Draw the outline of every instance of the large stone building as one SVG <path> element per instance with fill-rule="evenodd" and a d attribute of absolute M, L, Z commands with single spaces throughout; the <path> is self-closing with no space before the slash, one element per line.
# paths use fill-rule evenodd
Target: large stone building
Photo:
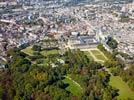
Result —
<path fill-rule="evenodd" d="M 95 35 L 89 35 L 91 36 L 87 35 L 85 36 L 71 36 L 68 41 L 68 45 L 70 48 L 71 49 L 88 49 L 97 47 L 98 43 L 98 42 L 95 37 Z"/>

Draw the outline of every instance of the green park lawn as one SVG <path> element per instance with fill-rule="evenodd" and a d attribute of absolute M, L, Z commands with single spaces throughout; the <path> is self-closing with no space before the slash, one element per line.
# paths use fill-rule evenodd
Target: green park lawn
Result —
<path fill-rule="evenodd" d="M 66 88 L 66 90 L 70 92 L 74 95 L 77 96 L 81 96 L 83 90 L 82 89 L 80 85 L 67 76 L 68 77 L 64 77 L 66 78 L 62 81 L 65 83 L 70 85 Z"/>
<path fill-rule="evenodd" d="M 98 50 L 90 50 L 91 53 L 95 56 L 96 60 L 97 60 L 100 61 L 98 60 L 105 61 L 106 61 L 106 57 Z"/>
<path fill-rule="evenodd" d="M 106 61 L 106 58 L 101 54 L 97 54 L 99 55 L 94 54 L 95 57 L 99 60 Z"/>
<path fill-rule="evenodd" d="M 41 54 L 46 57 L 49 55 L 54 54 L 59 54 L 59 51 L 55 49 L 51 50 L 44 50 L 40 51 Z M 32 46 L 30 46 L 22 50 L 21 51 L 30 56 L 34 56 L 34 52 L 37 52 L 33 50 L 32 51 Z M 41 59 L 43 60 L 42 63 L 38 64 L 39 65 L 40 65 L 43 66 L 41 65 L 48 66 L 49 63 L 53 62 L 52 59 L 54 58 L 51 58 L 51 60 L 47 58 L 43 58 L 45 59 Z M 29 58 L 28 57 L 28 59 L 29 59 Z M 35 62 L 34 61 L 34 63 L 35 63 Z"/>
<path fill-rule="evenodd" d="M 91 60 L 93 60 L 93 58 L 91 54 L 89 53 L 91 52 L 86 51 L 84 52 L 87 57 Z"/>
<path fill-rule="evenodd" d="M 93 54 L 98 55 L 100 55 L 100 51 L 98 50 L 90 50 Z"/>
<path fill-rule="evenodd" d="M 45 66 L 48 66 L 49 62 L 48 58 L 44 59 L 42 59 L 42 63 L 38 64 L 39 65 L 43 66 L 41 65 Z"/>
<path fill-rule="evenodd" d="M 41 51 L 41 53 L 44 57 L 45 56 L 53 54 L 59 54 L 58 50 L 54 49 L 55 50 L 45 50 Z"/>
<path fill-rule="evenodd" d="M 116 76 L 111 76 L 110 78 L 110 82 L 109 83 L 111 86 L 116 88 L 120 90 L 119 91 L 118 94 L 119 92 L 118 100 L 128 100 L 128 98 L 131 98 L 131 100 L 134 100 L 134 93 L 128 86 L 121 78 L 122 77 Z"/>
<path fill-rule="evenodd" d="M 40 52 L 42 55 L 46 56 L 52 54 L 58 54 L 58 50 L 54 49 L 55 50 L 44 50 Z M 26 48 L 21 51 L 31 56 L 33 56 L 34 51 L 32 50 L 32 46 L 30 46 Z"/>
<path fill-rule="evenodd" d="M 34 51 L 32 50 L 32 46 L 30 46 L 20 51 L 24 52 L 24 53 L 29 55 L 32 56 Z"/>

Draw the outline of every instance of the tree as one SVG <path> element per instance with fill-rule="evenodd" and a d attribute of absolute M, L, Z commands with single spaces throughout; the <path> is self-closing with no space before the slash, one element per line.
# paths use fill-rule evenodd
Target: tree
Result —
<path fill-rule="evenodd" d="M 0 85 L 0 100 L 2 100 L 3 99 L 4 91 L 2 87 Z"/>
<path fill-rule="evenodd" d="M 17 67 L 18 72 L 24 73 L 27 72 L 30 66 L 28 64 L 24 64 L 24 65 Z"/>
<path fill-rule="evenodd" d="M 106 62 L 105 60 L 104 66 L 108 68 L 112 67 L 116 67 L 115 61 L 113 61 L 107 60 Z"/>
<path fill-rule="evenodd" d="M 120 71 L 120 75 L 125 82 L 129 84 L 128 85 L 133 91 L 134 89 L 134 64 L 129 65 L 129 68 L 126 70 L 122 70 Z"/>
<path fill-rule="evenodd" d="M 109 37 L 107 43 L 110 48 L 115 49 L 116 49 L 118 44 L 116 40 L 115 40 L 111 37 Z"/>
<path fill-rule="evenodd" d="M 47 67 L 46 67 L 31 63 L 31 62 L 28 58 L 27 60 L 27 55 L 25 55 L 21 54 L 19 50 L 15 51 L 11 52 L 10 51 L 12 58 L 9 63 L 10 70 L 12 78 L 10 79 L 14 82 L 13 83 L 10 88 L 15 90 L 15 95 L 14 99 L 18 99 L 27 100 L 34 99 L 51 100 L 49 99 L 58 100 L 70 100 L 74 95 L 73 93 L 69 93 L 72 91 L 67 91 L 66 88 L 69 84 L 65 84 L 63 80 L 66 75 L 70 74 L 71 79 L 77 82 L 83 89 L 81 94 L 75 97 L 79 98 L 83 97 L 87 99 L 92 100 L 97 99 L 95 100 L 111 99 L 111 95 L 112 95 L 112 99 L 114 98 L 116 91 L 112 91 L 114 90 L 112 88 L 108 88 L 109 86 L 108 81 L 109 83 L 109 74 L 101 69 L 103 67 L 100 64 L 90 60 L 84 53 L 79 50 L 75 51 L 71 51 L 71 50 L 67 51 L 62 58 L 63 60 L 64 58 L 66 62 L 67 63 L 63 64 L 56 63 L 58 58 L 62 56 L 58 55 L 59 56 L 52 55 L 46 56 L 51 60 L 49 61 L 57 64 L 59 66 L 53 68 L 48 63 Z M 36 53 L 34 56 L 35 62 L 42 62 L 39 60 L 44 60 L 45 58 L 43 55 L 41 59 L 41 53 L 40 55 L 39 51 L 35 51 Z M 133 76 L 133 72 L 129 72 L 130 76 L 132 74 Z M 109 91 L 107 92 L 109 93 L 104 93 L 104 88 L 106 92 Z M 111 65 L 115 65 L 117 64 L 112 62 L 113 64 Z M 0 94 L 2 94 L 1 90 L 0 89 Z M 6 93 L 9 95 L 10 93 L 11 92 Z M 106 96 L 110 96 L 109 98 Z M 133 86 L 133 84 L 130 85 Z"/>
<path fill-rule="evenodd" d="M 95 100 L 93 93 L 94 92 L 90 92 L 90 94 L 88 98 L 90 100 Z"/>
<path fill-rule="evenodd" d="M 60 81 L 57 82 L 57 86 L 60 88 L 65 89 L 67 85 L 63 83 L 64 82 L 60 80 Z"/>
<path fill-rule="evenodd" d="M 110 92 L 109 91 L 105 89 L 103 95 L 103 100 L 112 100 L 112 96 Z"/>
<path fill-rule="evenodd" d="M 25 86 L 25 89 L 27 93 L 32 93 L 33 89 L 32 85 L 29 83 L 28 82 Z"/>
<path fill-rule="evenodd" d="M 41 46 L 37 45 L 33 45 L 32 50 L 37 51 L 41 52 L 39 51 L 41 51 Z"/>

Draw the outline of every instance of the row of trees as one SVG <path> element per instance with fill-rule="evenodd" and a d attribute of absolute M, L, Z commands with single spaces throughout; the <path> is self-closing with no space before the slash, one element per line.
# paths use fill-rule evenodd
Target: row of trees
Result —
<path fill-rule="evenodd" d="M 119 52 L 118 52 L 115 50 L 113 50 L 113 53 L 108 52 L 103 46 L 101 43 L 99 46 L 98 44 L 98 49 L 102 51 L 108 59 L 108 61 L 107 59 L 104 63 L 104 66 L 111 69 L 112 70 L 110 70 L 113 75 L 119 75 L 121 70 L 125 67 L 125 66 L 124 62 L 121 62 L 120 59 L 119 60 L 116 56 L 121 53 Z"/>

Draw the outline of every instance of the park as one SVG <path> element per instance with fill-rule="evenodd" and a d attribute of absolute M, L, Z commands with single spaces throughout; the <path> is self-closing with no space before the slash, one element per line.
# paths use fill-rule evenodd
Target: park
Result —
<path fill-rule="evenodd" d="M 116 98 L 119 100 L 127 100 L 129 98 L 133 100 L 134 98 L 134 91 L 131 90 L 127 84 L 127 83 L 124 82 L 120 76 L 113 76 L 113 74 L 110 78 L 109 84 L 113 87 L 117 89 L 119 89 L 119 96 Z M 99 49 L 95 48 L 96 49 L 91 49 L 87 51 L 85 51 L 85 53 L 88 57 L 93 59 L 93 60 L 98 62 L 99 63 L 103 64 L 107 59 L 108 61 L 108 59 L 103 52 L 102 53 Z"/>
<path fill-rule="evenodd" d="M 126 100 L 127 98 L 134 99 L 134 93 L 128 86 L 126 82 L 125 84 L 124 80 L 123 82 L 120 76 L 113 76 L 113 74 L 110 78 L 109 85 L 110 85 L 115 88 L 119 90 L 118 94 L 120 95 L 116 98 L 119 100 Z M 69 85 L 66 89 L 66 90 L 70 92 L 74 95 L 78 96 L 82 94 L 83 89 L 80 85 L 80 84 L 75 81 L 69 76 L 67 74 L 63 80 L 63 82 Z M 108 59 L 104 53 L 99 50 L 100 49 L 94 48 L 96 49 L 92 49 L 84 51 L 85 55 L 89 58 L 91 59 L 89 60 L 93 60 L 97 62 L 103 64 L 107 59 L 108 61 Z M 57 55 L 59 54 L 59 50 L 53 49 L 51 50 L 42 50 L 41 49 L 40 54 L 46 57 L 50 56 L 51 55 Z M 21 51 L 29 55 L 29 56 L 33 56 L 35 51 L 33 49 L 32 51 L 32 46 L 30 46 L 22 50 Z M 51 62 L 52 64 L 54 61 L 52 59 L 57 59 L 54 57 L 52 58 L 51 59 L 51 61 L 49 61 L 50 59 L 48 59 L 47 58 L 40 64 L 47 65 Z"/>

